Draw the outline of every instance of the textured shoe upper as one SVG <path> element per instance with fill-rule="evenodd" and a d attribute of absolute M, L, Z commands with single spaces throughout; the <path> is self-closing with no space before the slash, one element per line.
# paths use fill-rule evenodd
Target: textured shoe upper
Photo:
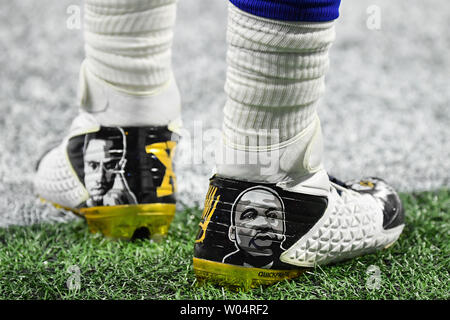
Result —
<path fill-rule="evenodd" d="M 85 202 L 90 197 L 83 185 L 75 174 L 65 151 L 66 143 L 65 140 L 63 143 L 51 150 L 40 159 L 37 172 L 34 180 L 35 188 L 40 197 L 52 202 L 68 208 L 75 208 L 81 203 Z"/>
<path fill-rule="evenodd" d="M 306 267 L 337 262 L 376 251 L 389 245 L 397 239 L 402 231 L 403 224 L 386 230 L 383 226 L 385 218 L 384 212 L 385 208 L 378 198 L 367 192 L 358 192 L 345 186 L 333 183 L 329 198 L 329 206 L 323 216 L 309 232 L 301 237 L 297 243 L 283 253 L 281 257 L 282 261 L 296 265 Z"/>
<path fill-rule="evenodd" d="M 346 187 L 363 194 L 366 193 L 372 195 L 378 202 L 383 212 L 383 228 L 387 230 L 388 229 L 394 228 L 404 223 L 404 211 L 401 200 L 395 190 L 383 180 L 378 178 L 371 177 L 361 180 L 349 181 L 345 183 Z"/>

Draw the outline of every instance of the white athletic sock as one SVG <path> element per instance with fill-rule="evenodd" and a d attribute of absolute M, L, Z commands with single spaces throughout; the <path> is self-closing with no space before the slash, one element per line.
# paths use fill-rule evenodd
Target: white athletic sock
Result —
<path fill-rule="evenodd" d="M 228 44 L 227 59 L 228 67 L 225 88 L 227 99 L 224 109 L 223 135 L 224 139 L 216 166 L 216 172 L 221 175 L 244 180 L 270 182 L 297 181 L 322 169 L 322 138 L 320 124 L 316 111 L 319 100 L 324 92 L 324 77 L 329 65 L 328 51 L 335 38 L 334 22 L 291 22 L 266 19 L 249 14 L 230 4 L 227 39 Z"/>
<path fill-rule="evenodd" d="M 225 89 L 228 97 L 224 110 L 224 134 L 228 143 L 247 146 L 249 136 L 265 134 L 256 130 L 279 130 L 280 143 L 286 141 L 297 135 L 313 122 L 316 117 L 317 102 L 324 92 L 324 76 L 329 65 L 328 50 L 335 37 L 334 22 L 317 23 L 305 22 L 288 22 L 265 19 L 247 13 L 230 4 L 227 39 L 228 45 L 227 57 L 228 67 Z"/>
<path fill-rule="evenodd" d="M 84 29 L 86 58 L 81 68 L 79 96 L 82 109 L 91 113 L 104 125 L 165 125 L 180 117 L 180 105 L 178 92 L 171 68 L 171 50 L 176 13 L 176 0 L 85 0 Z"/>

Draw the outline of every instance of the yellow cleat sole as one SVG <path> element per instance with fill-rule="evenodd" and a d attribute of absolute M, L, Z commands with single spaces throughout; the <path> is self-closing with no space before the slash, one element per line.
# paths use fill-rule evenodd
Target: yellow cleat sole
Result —
<path fill-rule="evenodd" d="M 209 282 L 233 289 L 242 289 L 246 290 L 260 286 L 271 285 L 281 281 L 296 278 L 302 275 L 308 268 L 285 270 L 280 270 L 256 268 L 246 267 L 233 265 L 211 261 L 197 258 L 193 258 L 193 266 L 197 281 L 201 284 L 207 282 Z"/>
<path fill-rule="evenodd" d="M 133 205 L 126 205 L 108 206 L 85 208 L 78 209 L 68 208 L 55 203 L 51 203 L 56 207 L 70 211 L 86 219 L 88 227 L 91 233 L 100 233 L 107 237 L 111 238 L 118 239 L 149 238 L 157 242 L 167 235 L 171 223 L 174 217 L 177 205 L 173 204 L 157 203 Z M 40 198 L 42 202 L 49 202 L 44 199 Z"/>
<path fill-rule="evenodd" d="M 107 237 L 119 239 L 131 239 L 135 237 L 148 237 L 156 241 L 160 240 L 167 235 L 170 225 L 174 217 L 177 205 L 173 204 L 153 203 L 155 204 L 128 205 L 124 205 L 105 207 L 101 207 L 83 208 L 78 211 L 85 217 L 89 228 L 92 233 L 101 233 Z M 136 233 L 141 232 L 141 234 Z"/>

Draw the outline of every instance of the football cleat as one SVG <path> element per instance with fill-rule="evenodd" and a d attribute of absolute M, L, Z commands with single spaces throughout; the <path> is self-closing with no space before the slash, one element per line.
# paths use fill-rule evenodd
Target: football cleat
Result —
<path fill-rule="evenodd" d="M 307 268 L 338 262 L 391 246 L 399 238 L 404 226 L 404 213 L 400 199 L 395 191 L 381 179 L 371 178 L 343 183 L 329 176 L 322 170 L 312 176 L 309 181 L 325 179 L 329 186 L 327 193 L 308 192 L 310 188 L 299 185 L 290 188 L 286 184 L 255 183 L 227 178 L 216 175 L 211 178 L 203 213 L 195 243 L 193 264 L 198 282 L 210 281 L 229 287 L 240 287 L 249 288 L 261 285 L 269 285 L 279 281 L 299 277 Z"/>
<path fill-rule="evenodd" d="M 156 240 L 166 235 L 175 213 L 175 205 L 176 180 L 172 165 L 172 159 L 179 136 L 166 126 L 155 127 L 107 127 L 99 125 L 93 117 L 87 113 L 81 113 L 73 122 L 68 136 L 56 147 L 44 155 L 38 163 L 35 181 L 35 188 L 41 199 L 52 203 L 56 206 L 70 210 L 86 219 L 90 231 L 94 233 L 100 232 L 107 237 L 125 239 L 149 237 Z"/>

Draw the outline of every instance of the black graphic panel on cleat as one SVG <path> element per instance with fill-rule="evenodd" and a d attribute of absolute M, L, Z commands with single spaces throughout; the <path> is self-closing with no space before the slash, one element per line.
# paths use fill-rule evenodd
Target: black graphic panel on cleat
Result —
<path fill-rule="evenodd" d="M 327 206 L 327 198 L 288 192 L 272 184 L 259 184 L 241 181 L 214 176 L 210 181 L 210 186 L 206 198 L 201 222 L 195 245 L 194 254 L 195 258 L 233 265 L 258 268 L 277 269 L 291 269 L 294 267 L 283 263 L 279 259 L 282 252 L 290 247 L 312 228 L 323 215 Z"/>
<path fill-rule="evenodd" d="M 90 197 L 81 207 L 107 206 L 149 203 L 175 203 L 176 181 L 172 165 L 172 160 L 174 149 L 179 137 L 165 127 L 101 127 L 98 131 L 73 137 L 69 140 L 67 151 L 69 158 L 75 172 L 88 191 Z"/>
<path fill-rule="evenodd" d="M 361 180 L 357 180 L 346 182 L 344 186 L 360 193 L 367 193 L 373 196 L 379 203 L 383 210 L 383 228 L 386 230 L 391 229 L 404 224 L 405 215 L 401 200 L 395 190 L 383 180 L 378 178 L 371 177 Z"/>

